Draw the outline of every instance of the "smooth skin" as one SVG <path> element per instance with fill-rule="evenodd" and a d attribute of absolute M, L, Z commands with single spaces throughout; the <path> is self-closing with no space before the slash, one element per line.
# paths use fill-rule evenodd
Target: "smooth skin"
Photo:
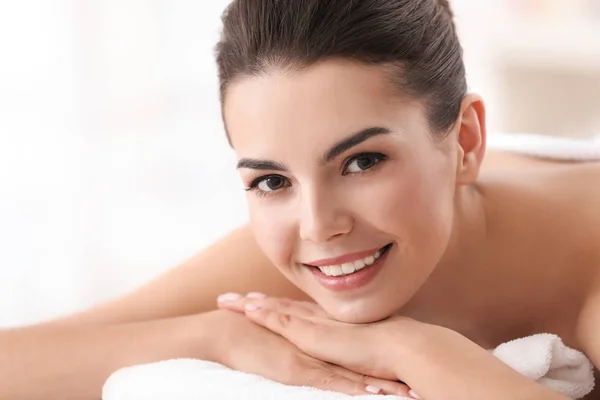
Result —
<path fill-rule="evenodd" d="M 365 322 L 381 333 L 377 321 L 395 314 L 429 329 L 433 340 L 452 340 L 472 352 L 533 333 L 552 332 L 561 336 L 567 345 L 584 351 L 598 367 L 600 363 L 600 284 L 598 274 L 600 263 L 600 165 L 551 162 L 509 154 L 485 152 L 485 107 L 475 94 L 464 98 L 459 118 L 445 141 L 433 141 L 420 103 L 391 95 L 383 70 L 333 60 L 298 72 L 268 74 L 243 80 L 231 87 L 225 107 L 225 118 L 237 157 L 277 161 L 287 166 L 288 172 L 240 168 L 241 179 L 246 185 L 265 174 L 278 174 L 290 180 L 283 192 L 267 197 L 248 191 L 251 222 L 188 261 L 128 295 L 79 314 L 43 324 L 0 332 L 0 348 L 11 349 L 0 354 L 0 399 L 99 398 L 101 386 L 111 372 L 123 366 L 177 357 L 205 358 L 292 384 L 306 384 L 348 392 L 365 391 L 371 377 L 346 364 L 343 373 L 321 363 L 309 382 L 289 381 L 289 370 L 315 370 L 297 347 L 274 336 L 272 330 L 316 356 L 309 361 L 336 356 L 313 348 L 260 319 L 226 310 L 216 310 L 216 297 L 225 292 L 257 292 L 304 301 L 313 299 L 331 316 L 344 323 Z M 396 245 L 378 277 L 357 293 L 331 293 L 311 280 L 300 263 L 381 246 L 390 242 Z M 398 348 L 420 367 L 409 378 L 398 361 L 380 360 L 394 374 L 375 378 L 403 377 L 426 400 L 456 396 L 481 381 L 454 372 L 488 368 L 490 358 L 431 371 L 437 360 L 452 359 L 448 346 L 436 346 L 422 357 Z M 324 164 L 319 157 L 339 141 L 370 126 L 386 126 L 392 133 L 374 136 Z M 285 348 L 291 361 L 287 370 L 275 365 L 256 366 L 249 357 L 273 357 Z M 366 151 L 386 154 L 386 161 L 345 165 L 350 157 Z M 491 378 L 508 390 L 520 390 L 522 380 L 500 370 Z M 346 165 L 351 172 L 374 163 L 369 173 L 349 175 L 341 172 Z M 259 327 L 254 340 L 244 341 L 243 331 Z M 336 330 L 342 340 L 353 341 L 352 330 Z M 420 377 L 435 372 L 440 379 L 423 384 Z M 529 398 L 549 398 L 536 386 Z M 263 340 L 280 344 L 272 347 L 257 346 Z M 493 398 L 499 393 L 492 388 L 482 397 Z M 388 391 L 407 391 L 400 384 Z"/>

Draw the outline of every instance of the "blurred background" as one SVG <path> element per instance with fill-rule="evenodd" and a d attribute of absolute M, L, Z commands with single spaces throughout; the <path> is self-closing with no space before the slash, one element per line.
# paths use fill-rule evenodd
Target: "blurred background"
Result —
<path fill-rule="evenodd" d="M 220 15 L 228 0 L 22 0 L 0 2 L 0 328 L 32 323 L 79 310 L 126 292 L 181 262 L 246 220 L 244 197 L 234 166 L 235 156 L 228 147 L 221 124 L 213 49 L 219 35 Z M 490 132 L 524 132 L 583 137 L 600 130 L 600 0 L 453 0 L 456 21 L 464 48 L 470 89 L 484 95 L 489 111 Z"/>

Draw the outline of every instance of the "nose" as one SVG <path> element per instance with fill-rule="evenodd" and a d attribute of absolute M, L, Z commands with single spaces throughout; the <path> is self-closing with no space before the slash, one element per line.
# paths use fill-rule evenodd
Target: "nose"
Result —
<path fill-rule="evenodd" d="M 304 190 L 302 196 L 300 196 L 300 209 L 299 232 L 301 240 L 311 241 L 317 243 L 323 243 L 348 233 L 352 230 L 354 221 L 350 212 L 344 209 L 343 202 L 338 196 L 331 192 L 320 191 L 313 189 L 311 190 Z"/>

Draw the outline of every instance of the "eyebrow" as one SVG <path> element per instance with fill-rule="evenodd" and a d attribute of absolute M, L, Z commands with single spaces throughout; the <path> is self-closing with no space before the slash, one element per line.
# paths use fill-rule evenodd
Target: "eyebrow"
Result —
<path fill-rule="evenodd" d="M 383 127 L 371 127 L 359 131 L 344 139 L 337 143 L 324 153 L 324 154 L 321 158 L 321 163 L 328 163 L 343 153 L 360 144 L 372 137 L 379 135 L 392 133 L 390 129 Z M 267 160 L 262 160 L 247 158 L 243 158 L 238 161 L 237 165 L 237 169 L 244 168 L 259 170 L 272 170 L 276 171 L 289 172 L 289 169 L 284 165 L 278 162 Z"/>
<path fill-rule="evenodd" d="M 243 158 L 238 161 L 237 165 L 237 169 L 244 168 L 259 170 L 273 170 L 278 171 L 289 172 L 287 167 L 282 164 L 281 163 L 267 160 L 259 160 L 255 159 Z"/>
<path fill-rule="evenodd" d="M 328 163 L 343 153 L 372 137 L 379 135 L 391 133 L 390 129 L 383 127 L 371 127 L 362 130 L 342 140 L 333 146 L 323 155 L 322 160 L 323 163 Z"/>

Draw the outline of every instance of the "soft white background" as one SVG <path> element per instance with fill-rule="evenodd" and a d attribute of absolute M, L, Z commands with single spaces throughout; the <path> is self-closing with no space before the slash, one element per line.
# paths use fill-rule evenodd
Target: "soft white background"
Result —
<path fill-rule="evenodd" d="M 234 167 L 235 156 L 228 147 L 221 126 L 213 48 L 218 38 L 221 12 L 227 1 L 169 0 L 0 0 L 0 327 L 31 323 L 79 310 L 133 288 L 187 258 L 247 219 L 244 198 Z M 534 129 L 547 118 L 526 118 L 533 123 L 525 127 L 519 119 L 511 120 L 511 81 L 504 62 L 511 61 L 525 72 L 520 81 L 528 71 L 552 67 L 575 76 L 598 73 L 600 45 L 600 5 L 588 1 L 588 7 L 595 7 L 595 23 L 582 22 L 575 10 L 586 1 L 547 1 L 542 18 L 529 5 L 536 2 L 456 0 L 454 4 L 465 53 L 471 88 L 488 98 L 490 130 Z M 579 133 L 600 129 L 597 114 L 577 119 Z M 512 27 L 516 14 L 541 21 L 539 30 Z M 561 50 L 546 47 L 546 31 L 562 39 Z M 576 34 L 567 41 L 563 32 Z"/>

